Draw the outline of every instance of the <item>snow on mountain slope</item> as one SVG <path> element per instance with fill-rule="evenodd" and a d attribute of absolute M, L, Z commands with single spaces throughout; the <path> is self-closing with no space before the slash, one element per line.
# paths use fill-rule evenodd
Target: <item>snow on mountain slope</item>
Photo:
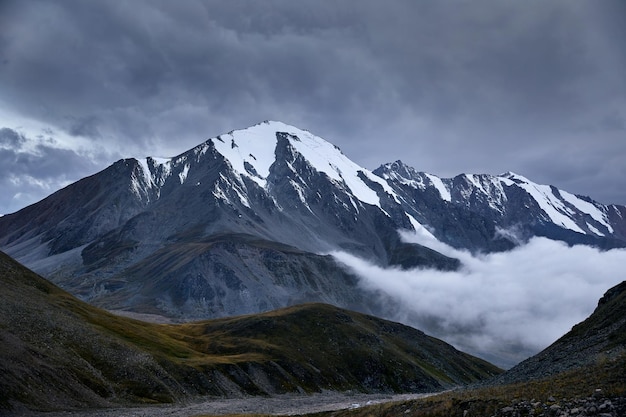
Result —
<path fill-rule="evenodd" d="M 379 184 L 387 194 L 398 201 L 394 190 L 382 179 L 356 164 L 343 154 L 339 148 L 307 131 L 277 121 L 266 121 L 245 129 L 233 131 L 213 138 L 193 149 L 193 153 L 199 158 L 212 146 L 228 161 L 231 167 L 239 176 L 249 178 L 266 191 L 268 187 L 267 179 L 270 173 L 270 168 L 275 162 L 275 153 L 277 142 L 277 132 L 286 133 L 291 146 L 317 171 L 325 174 L 335 182 L 346 186 L 353 196 L 362 202 L 382 208 L 379 196 L 361 177 L 363 176 L 371 182 Z M 172 167 L 183 165 L 183 170 L 177 174 L 182 185 L 186 180 L 190 167 L 186 160 L 189 156 L 188 152 L 180 156 L 170 159 L 144 158 L 138 159 L 143 173 L 145 186 L 157 189 L 163 185 L 167 176 L 172 175 Z M 140 190 L 141 185 L 137 183 L 135 187 Z M 242 196 L 242 202 L 246 197 Z"/>
<path fill-rule="evenodd" d="M 366 204 L 381 206 L 380 200 L 376 193 L 359 176 L 360 172 L 370 180 L 378 183 L 391 195 L 395 194 L 387 183 L 350 160 L 335 146 L 321 138 L 301 129 L 279 122 L 270 121 L 258 124 L 247 129 L 235 131 L 218 137 L 213 142 L 217 150 L 229 160 L 235 170 L 241 175 L 247 176 L 263 187 L 267 186 L 266 179 L 269 174 L 270 167 L 275 161 L 274 151 L 277 143 L 276 132 L 286 133 L 291 146 L 307 160 L 312 167 L 339 183 L 345 184 L 355 197 Z"/>
<path fill-rule="evenodd" d="M 575 214 L 573 210 L 569 208 L 559 196 L 555 195 L 553 188 L 550 186 L 537 184 L 532 182 L 526 178 L 513 173 L 509 173 L 504 177 L 496 177 L 496 180 L 500 180 L 506 184 L 509 179 L 513 182 L 506 185 L 521 187 L 539 204 L 543 212 L 547 214 L 553 223 L 561 227 L 572 230 L 579 233 L 585 234 L 587 232 L 578 226 L 571 216 Z"/>
<path fill-rule="evenodd" d="M 609 220 L 606 211 L 595 205 L 563 190 L 559 190 L 560 196 L 567 202 L 572 205 L 581 212 L 588 214 L 594 219 L 598 222 L 602 224 L 608 229 L 609 233 L 613 233 L 613 229 L 609 222 Z"/>
<path fill-rule="evenodd" d="M 399 183 L 414 188 L 424 190 L 429 187 L 434 187 L 438 192 L 442 199 L 446 201 L 451 201 L 450 189 L 448 188 L 439 177 L 427 173 L 419 172 L 412 167 L 406 165 L 399 161 L 383 165 L 374 173 L 389 182 L 394 183 Z"/>
<path fill-rule="evenodd" d="M 463 174 L 453 178 L 440 178 L 431 174 L 419 172 L 400 162 L 383 165 L 375 174 L 361 167 L 349 159 L 334 145 L 307 131 L 277 121 L 267 121 L 245 129 L 232 131 L 212 139 L 177 157 L 169 159 L 146 158 L 138 160 L 141 167 L 143 178 L 139 175 L 133 181 L 133 188 L 137 195 L 149 200 L 149 188 L 159 197 L 161 188 L 170 176 L 175 175 L 178 183 L 184 184 L 193 168 L 191 158 L 199 162 L 211 147 L 226 159 L 235 175 L 233 180 L 223 177 L 221 183 L 216 185 L 212 194 L 230 204 L 232 196 L 246 207 L 251 207 L 248 190 L 242 179 L 247 178 L 269 193 L 268 179 L 272 165 L 276 163 L 277 133 L 283 134 L 292 149 L 304 159 L 315 170 L 326 175 L 333 183 L 349 192 L 351 204 L 358 213 L 358 205 L 354 200 L 378 207 L 389 217 L 389 201 L 406 208 L 410 204 L 406 198 L 400 198 L 401 192 L 396 185 L 422 191 L 433 187 L 442 202 L 465 206 L 472 211 L 506 218 L 511 216 L 511 210 L 520 213 L 519 200 L 514 198 L 512 203 L 508 201 L 513 187 L 522 190 L 531 199 L 523 204 L 537 205 L 541 209 L 533 214 L 533 222 L 547 222 L 576 233 L 601 237 L 613 235 L 614 230 L 609 219 L 609 209 L 597 203 L 588 201 L 552 186 L 537 184 L 520 175 L 509 172 L 498 176 L 471 174 Z M 289 180 L 297 197 L 304 207 L 311 211 L 305 190 L 307 179 Z M 411 216 L 409 223 L 428 224 L 427 219 L 405 209 L 407 216 Z M 373 184 L 377 185 L 390 199 L 384 204 Z M 513 215 L 519 223 L 530 220 Z M 290 165 L 293 161 L 287 161 L 287 165 L 295 174 L 295 168 Z M 507 227 L 512 225 L 512 221 L 506 222 L 499 226 Z"/>
<path fill-rule="evenodd" d="M 594 227 L 585 222 L 589 226 L 586 230 L 579 226 L 576 218 L 583 214 L 589 215 L 593 220 L 605 228 L 609 234 L 613 232 L 605 210 L 599 203 L 597 206 L 563 190 L 560 190 L 552 186 L 537 184 L 520 175 L 509 172 L 500 176 L 496 177 L 496 179 L 507 185 L 513 185 L 521 188 L 530 194 L 555 224 L 579 233 L 587 234 L 591 233 L 600 236 L 605 236 L 605 233 L 599 231 Z M 513 181 L 513 184 L 507 184 L 507 180 Z"/>
<path fill-rule="evenodd" d="M 424 174 L 431 182 L 436 189 L 437 189 L 443 200 L 450 202 L 451 201 L 451 195 L 449 189 L 448 189 L 440 178 L 433 175 L 428 174 Z"/>

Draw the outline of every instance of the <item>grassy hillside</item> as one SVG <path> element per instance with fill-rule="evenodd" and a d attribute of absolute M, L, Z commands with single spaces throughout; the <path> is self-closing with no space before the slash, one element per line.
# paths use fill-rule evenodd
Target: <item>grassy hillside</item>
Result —
<path fill-rule="evenodd" d="M 398 416 L 413 417 L 488 416 L 554 416 L 565 415 L 580 416 L 601 414 L 600 407 L 608 402 L 612 405 L 603 415 L 610 416 L 626 416 L 626 355 L 621 355 L 610 360 L 538 380 L 476 389 L 449 392 L 418 400 L 379 404 L 355 409 L 313 414 L 317 417 L 385 417 Z"/>
<path fill-rule="evenodd" d="M 408 417 L 419 416 L 437 417 L 450 416 L 524 416 L 593 415 L 626 416 L 626 281 L 607 291 L 592 315 L 539 354 L 523 362 L 480 388 L 458 390 L 420 400 L 376 405 L 358 409 L 319 414 L 319 416 L 348 417 L 391 416 L 403 415 Z"/>
<path fill-rule="evenodd" d="M 262 314 L 176 325 L 152 324 L 113 315 L 82 302 L 0 253 L 0 393 L 0 409 L 24 406 L 41 410 L 107 406 L 115 403 L 170 402 L 197 395 L 231 396 L 244 394 L 259 395 L 288 392 L 312 392 L 324 389 L 391 392 L 440 390 L 452 386 L 477 381 L 499 373 L 499 369 L 409 327 L 321 304 L 310 304 Z"/>

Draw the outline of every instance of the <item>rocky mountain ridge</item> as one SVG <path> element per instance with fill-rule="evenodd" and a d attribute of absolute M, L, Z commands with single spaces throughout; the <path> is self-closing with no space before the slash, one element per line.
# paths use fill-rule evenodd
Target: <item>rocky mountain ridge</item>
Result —
<path fill-rule="evenodd" d="M 588 197 L 575 195 L 554 186 L 537 184 L 520 175 L 509 172 L 499 175 L 475 174 L 461 174 L 453 178 L 441 178 L 416 170 L 399 161 L 381 166 L 372 172 L 386 180 L 403 201 L 403 209 L 431 231 L 438 239 L 454 247 L 485 252 L 507 250 L 534 236 L 541 236 L 574 244 L 587 244 L 607 249 L 624 246 L 626 239 L 625 206 L 603 205 Z"/>

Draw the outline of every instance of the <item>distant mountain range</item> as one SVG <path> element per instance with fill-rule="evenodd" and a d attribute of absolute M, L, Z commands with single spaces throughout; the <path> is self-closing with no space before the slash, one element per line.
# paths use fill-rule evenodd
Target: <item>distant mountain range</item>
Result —
<path fill-rule="evenodd" d="M 82 299 L 108 309 L 160 315 L 185 320 L 254 313 L 306 302 L 322 302 L 379 315 L 392 308 L 394 303 L 373 303 L 371 295 L 357 285 L 357 278 L 342 268 L 327 252 L 343 250 L 382 266 L 421 267 L 456 270 L 460 262 L 423 246 L 401 240 L 397 230 L 418 230 L 452 246 L 475 252 L 506 251 L 535 236 L 606 248 L 626 247 L 626 206 L 607 205 L 549 186 L 536 184 L 517 174 L 508 173 L 499 176 L 463 174 L 449 180 L 420 172 L 398 161 L 370 171 L 355 164 L 335 146 L 309 132 L 278 122 L 266 122 L 213 138 L 174 158 L 123 159 L 94 175 L 81 180 L 20 211 L 0 218 L 0 249 Z"/>

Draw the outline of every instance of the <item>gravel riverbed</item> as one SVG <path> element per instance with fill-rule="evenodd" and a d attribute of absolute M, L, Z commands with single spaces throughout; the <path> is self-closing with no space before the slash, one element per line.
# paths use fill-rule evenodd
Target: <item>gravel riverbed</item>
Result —
<path fill-rule="evenodd" d="M 351 394 L 332 392 L 307 395 L 297 394 L 288 394 L 269 397 L 251 397 L 224 399 L 220 398 L 203 399 L 170 405 L 118 408 L 25 414 L 19 414 L 26 417 L 40 416 L 45 417 L 178 417 L 187 417 L 201 415 L 249 414 L 297 415 L 325 411 L 329 411 L 354 408 L 391 401 L 401 401 L 426 397 L 434 394 Z"/>

